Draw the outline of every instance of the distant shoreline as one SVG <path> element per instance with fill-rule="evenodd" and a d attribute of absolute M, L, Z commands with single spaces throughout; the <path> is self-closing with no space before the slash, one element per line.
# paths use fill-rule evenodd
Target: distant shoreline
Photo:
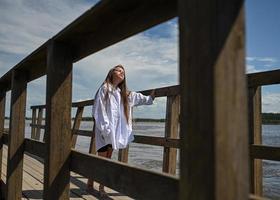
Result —
<path fill-rule="evenodd" d="M 133 122 L 165 122 L 165 119 L 158 119 L 142 118 L 135 118 L 134 117 Z M 83 116 L 82 121 L 92 121 L 92 117 L 84 117 Z M 29 117 L 24 118 L 27 120 L 33 120 L 31 119 L 33 118 Z M 4 118 L 7 120 L 9 120 L 9 118 L 7 117 Z M 46 118 L 41 119 L 44 121 L 45 119 Z M 75 118 L 72 118 L 73 121 Z"/>
<path fill-rule="evenodd" d="M 280 125 L 280 113 L 262 113 L 262 124 L 265 125 Z M 133 122 L 164 122 L 167 120 L 165 119 L 161 119 L 143 118 L 135 118 L 134 117 Z M 84 117 L 83 116 L 82 121 L 92 121 L 92 117 Z M 30 117 L 26 117 L 26 120 L 32 120 L 32 118 Z M 7 117 L 5 117 L 5 119 L 10 119 Z M 74 117 L 71 119 L 74 120 Z M 43 119 L 44 121 L 44 118 Z"/>

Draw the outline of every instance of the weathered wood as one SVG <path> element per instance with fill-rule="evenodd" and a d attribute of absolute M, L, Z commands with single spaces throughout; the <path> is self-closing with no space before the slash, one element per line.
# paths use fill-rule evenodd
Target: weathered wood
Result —
<path fill-rule="evenodd" d="M 46 150 L 45 143 L 41 142 L 37 140 L 25 138 L 24 143 L 25 148 L 24 149 L 25 151 L 33 155 L 35 155 L 43 159 L 45 158 L 46 154 Z"/>
<path fill-rule="evenodd" d="M 2 191 L 3 191 L 4 187 L 2 177 L 1 179 L 2 169 L 2 157 L 3 147 L 4 139 L 3 139 L 5 119 L 5 111 L 6 95 L 6 91 L 4 90 L 0 90 L 0 198 L 5 198 L 5 197 Z"/>
<path fill-rule="evenodd" d="M 167 87 L 160 88 L 156 88 L 155 91 L 155 97 L 157 97 L 172 96 L 179 95 L 180 90 L 180 86 L 179 85 L 176 85 Z M 151 90 L 137 91 L 145 95 L 149 95 L 153 89 L 149 89 Z"/>
<path fill-rule="evenodd" d="M 3 133 L 2 138 L 2 140 L 3 144 L 8 145 L 8 138 L 9 136 L 7 132 L 3 132 L 2 135 Z"/>
<path fill-rule="evenodd" d="M 72 57 L 71 48 L 62 44 L 57 42 L 53 42 L 48 46 L 47 67 L 47 83 L 46 106 L 46 153 L 44 173 L 44 199 L 69 199 L 69 186 L 70 174 L 69 163 L 71 148 L 71 110 L 72 88 Z"/>
<path fill-rule="evenodd" d="M 89 153 L 92 154 L 96 154 L 96 146 L 95 142 L 96 144 L 95 135 L 95 120 L 94 123 L 92 131 L 90 131 L 91 135 L 91 139 L 89 149 Z"/>
<path fill-rule="evenodd" d="M 138 168 L 127 165 L 127 164 L 118 162 L 98 156 L 90 154 L 86 154 L 79 152 L 75 150 L 72 150 L 71 155 L 71 170 L 88 178 L 94 179 L 103 184 L 113 189 L 129 196 L 136 199 L 147 199 L 160 200 L 164 199 L 166 200 L 170 199 L 171 200 L 178 199 L 178 190 L 179 182 L 178 178 L 164 174 Z"/>
<path fill-rule="evenodd" d="M 180 86 L 178 85 L 173 85 L 175 86 L 170 86 L 166 87 L 158 88 L 155 89 L 155 95 L 156 97 L 160 97 L 171 96 L 178 95 L 179 93 Z M 79 107 L 92 106 L 94 102 L 94 99 L 90 99 L 92 100 L 87 100 L 78 102 L 74 102 L 72 103 L 72 107 Z M 136 91 L 145 95 L 149 95 L 153 89 L 148 89 L 150 90 Z M 29 108 L 34 109 L 45 108 L 45 105 L 34 105 Z"/>
<path fill-rule="evenodd" d="M 245 72 L 245 48 L 244 15 L 243 0 L 231 0 L 227 1 L 221 0 L 214 1 L 179 0 L 178 8 L 179 12 L 180 50 L 180 83 L 181 105 L 180 128 L 181 132 L 180 171 L 180 200 L 190 199 L 203 200 L 201 199 L 216 200 L 241 200 L 248 199 L 249 192 L 248 151 L 248 131 L 246 83 Z"/>
<path fill-rule="evenodd" d="M 84 107 L 78 107 L 77 110 L 76 115 L 75 117 L 73 126 L 72 131 L 72 148 L 76 148 L 75 147 L 77 139 L 77 135 L 73 133 L 75 132 L 74 131 L 79 129 L 81 122 L 83 113 Z"/>
<path fill-rule="evenodd" d="M 94 102 L 94 100 L 92 99 L 90 100 L 88 100 L 77 102 L 72 103 L 72 107 L 79 107 L 92 106 Z"/>
<path fill-rule="evenodd" d="M 180 100 L 179 95 L 175 96 L 168 96 L 167 98 L 166 109 L 165 138 L 170 139 L 178 139 L 179 135 L 178 129 L 179 127 L 179 112 Z M 162 167 L 163 172 L 164 172 L 172 174 L 176 174 L 177 154 L 177 149 L 175 148 L 164 147 L 163 160 L 163 169 Z"/>
<path fill-rule="evenodd" d="M 66 29 L 54 37 L 69 43 L 75 48 L 74 60 L 75 62 L 89 55 L 129 37 L 154 26 L 170 19 L 176 16 L 176 10 L 177 2 L 166 0 L 146 0 L 136 1 L 125 0 L 121 1 L 99 1 L 94 8 L 89 10 L 81 17 L 72 23 L 68 29 Z M 95 24 L 89 28 L 89 24 Z"/>
<path fill-rule="evenodd" d="M 34 127 L 40 129 L 45 129 L 45 125 L 40 125 L 34 124 L 30 124 L 31 127 Z"/>
<path fill-rule="evenodd" d="M 262 111 L 261 104 L 261 87 L 257 87 L 255 88 L 249 88 L 248 100 L 249 122 L 249 145 L 255 144 L 258 145 L 262 144 L 262 126 L 261 109 Z M 262 185 L 262 178 L 263 180 L 262 173 L 262 160 L 256 159 L 250 156 L 250 192 L 259 196 L 263 196 Z"/>
<path fill-rule="evenodd" d="M 163 146 L 171 148 L 179 148 L 179 139 L 172 139 L 160 137 L 147 136 L 139 135 L 134 135 L 135 138 L 133 142 L 136 143 L 146 144 L 150 145 Z"/>
<path fill-rule="evenodd" d="M 8 149 L 7 179 L 7 200 L 21 199 L 22 193 L 22 174 L 23 166 L 24 144 L 25 122 L 26 100 L 27 77 L 27 73 L 23 72 L 19 72 L 14 71 L 12 75 L 12 82 L 11 100 L 10 117 Z"/>
<path fill-rule="evenodd" d="M 43 112 L 43 108 L 39 108 L 37 121 L 37 125 L 41 126 L 42 124 Z M 34 139 L 36 140 L 40 140 L 41 128 L 36 128 L 36 133 Z"/>
<path fill-rule="evenodd" d="M 255 194 L 250 194 L 249 196 L 249 200 L 269 200 L 269 199 L 261 196 L 253 195 Z"/>
<path fill-rule="evenodd" d="M 58 41 L 69 44 L 75 51 L 73 58 L 75 62 L 93 53 L 103 49 L 120 41 L 131 36 L 170 19 L 176 16 L 176 12 L 177 2 L 170 0 L 144 0 L 138 1 L 125 0 L 121 1 L 100 1 L 92 8 L 87 11 L 55 36 L 33 52 L 13 68 L 30 70 L 30 75 L 29 82 L 46 74 L 46 65 L 47 46 L 54 41 Z M 0 79 L 0 84 L 4 84 L 9 91 L 10 82 L 6 80 L 10 80 L 11 72 L 9 71 L 6 76 Z"/>
<path fill-rule="evenodd" d="M 249 87 L 255 87 L 274 84 L 279 84 L 280 82 L 280 70 L 270 70 L 272 71 L 262 72 L 248 74 L 248 83 Z"/>
<path fill-rule="evenodd" d="M 280 161 L 280 147 L 267 146 L 261 145 L 251 145 L 250 148 L 250 154 L 252 158 L 261 159 L 277 161 Z"/>
<path fill-rule="evenodd" d="M 126 163 L 128 162 L 128 157 L 129 149 L 129 145 L 128 147 L 124 149 L 120 149 L 118 153 L 118 161 Z"/>
<path fill-rule="evenodd" d="M 36 122 L 36 115 L 37 111 L 36 113 L 37 109 L 32 109 L 32 120 L 30 125 L 31 127 L 31 138 L 34 139 L 35 137 L 35 135 L 36 131 L 35 133 L 36 128 L 33 126 L 31 126 L 31 124 L 35 124 Z"/>
<path fill-rule="evenodd" d="M 86 130 L 73 130 L 73 134 L 82 136 L 86 136 L 91 137 L 92 135 L 92 131 Z"/>
<path fill-rule="evenodd" d="M 47 107 L 44 105 L 33 105 L 35 106 L 31 106 L 30 109 L 36 109 L 43 108 L 43 109 Z"/>

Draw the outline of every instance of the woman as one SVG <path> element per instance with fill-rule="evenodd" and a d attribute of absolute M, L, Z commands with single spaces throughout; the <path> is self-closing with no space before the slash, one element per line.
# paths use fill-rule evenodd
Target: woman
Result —
<path fill-rule="evenodd" d="M 95 120 L 96 149 L 99 156 L 111 158 L 113 150 L 124 149 L 134 138 L 132 134 L 132 119 L 131 114 L 133 106 L 144 105 L 151 105 L 155 97 L 153 90 L 149 96 L 145 96 L 140 93 L 132 92 L 128 92 L 126 85 L 125 71 L 123 65 L 117 65 L 109 71 L 105 80 L 101 86 L 98 90 L 95 96 L 93 108 L 92 113 Z M 104 190 L 104 186 L 100 184 L 99 188 L 99 192 L 101 196 L 107 195 Z M 90 180 L 88 180 L 88 188 L 92 188 L 94 183 Z"/>

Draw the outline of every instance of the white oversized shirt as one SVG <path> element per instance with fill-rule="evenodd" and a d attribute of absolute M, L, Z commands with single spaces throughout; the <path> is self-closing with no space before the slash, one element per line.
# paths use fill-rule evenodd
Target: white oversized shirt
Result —
<path fill-rule="evenodd" d="M 151 96 L 145 96 L 140 93 L 133 92 L 132 91 L 128 97 L 129 113 L 129 120 L 128 124 L 124 112 L 124 107 L 121 101 L 120 88 L 115 88 L 110 84 L 103 84 L 99 89 L 94 100 L 92 114 L 95 120 L 96 149 L 97 150 L 104 146 L 108 144 L 112 144 L 112 148 L 116 150 L 126 148 L 129 143 L 133 141 L 134 137 L 132 133 L 132 120 L 131 111 L 133 106 L 144 105 L 150 105 L 154 102 Z M 108 97 L 106 101 L 105 98 L 108 89 Z"/>

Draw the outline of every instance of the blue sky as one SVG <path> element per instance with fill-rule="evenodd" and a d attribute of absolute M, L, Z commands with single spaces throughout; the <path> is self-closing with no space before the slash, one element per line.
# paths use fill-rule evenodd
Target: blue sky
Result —
<path fill-rule="evenodd" d="M 108 70 L 113 66 L 119 64 L 123 64 L 126 68 L 127 78 L 129 89 L 135 91 L 178 84 L 178 24 L 176 18 L 169 21 L 144 32 L 136 35 L 119 43 L 90 56 L 74 64 L 73 77 L 73 101 L 78 101 L 93 98 L 95 92 L 105 77 Z M 47 0 L 43 1 L 33 0 L 0 0 L 0 76 L 7 72 L 8 70 L 75 19 L 88 9 L 92 7 L 96 1 L 82 0 L 78 1 L 74 0 Z M 254 72 L 271 70 L 280 68 L 280 48 L 279 44 L 280 22 L 280 16 L 279 12 L 280 4 L 280 0 L 248 0 L 246 3 L 246 26 L 247 72 Z M 30 116 L 30 105 L 45 104 L 45 98 L 46 78 L 42 77 L 28 84 L 27 107 L 27 116 Z M 263 94 L 263 112 L 280 112 L 280 91 L 278 85 L 274 86 L 264 87 Z M 156 99 L 154 106 L 148 107 L 140 107 L 135 109 L 135 117 L 164 118 L 165 106 L 165 98 Z M 9 115 L 9 103 L 10 93 L 8 93 L 6 111 L 6 115 Z M 88 108 L 85 115 L 89 115 L 91 109 Z"/>

